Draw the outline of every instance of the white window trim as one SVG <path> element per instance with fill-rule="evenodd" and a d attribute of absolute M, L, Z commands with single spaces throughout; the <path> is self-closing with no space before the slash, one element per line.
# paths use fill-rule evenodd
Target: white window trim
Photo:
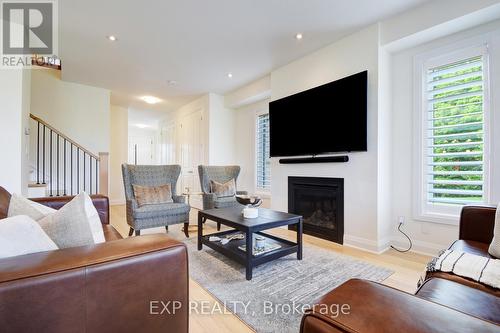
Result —
<path fill-rule="evenodd" d="M 254 132 L 253 130 L 254 136 L 254 178 L 255 194 L 260 196 L 263 198 L 270 198 L 271 193 L 270 189 L 259 188 L 257 185 L 257 177 L 258 171 L 257 166 L 258 150 L 257 143 L 258 139 L 257 134 L 257 125 L 258 117 L 262 115 L 270 113 L 269 112 L 268 108 L 261 110 L 255 112 L 254 119 Z"/>
<path fill-rule="evenodd" d="M 422 125 L 427 121 L 427 114 L 423 109 L 426 105 L 424 92 L 426 88 L 427 69 L 454 61 L 459 57 L 463 59 L 477 55 L 482 54 L 484 58 L 484 73 L 485 77 L 484 94 L 484 144 L 483 148 L 484 176 L 484 187 L 483 187 L 485 202 L 489 202 L 491 189 L 490 182 L 492 169 L 489 158 L 490 154 L 492 133 L 490 128 L 491 120 L 490 108 L 491 102 L 490 96 L 489 61 L 488 47 L 489 41 L 488 36 L 481 36 L 456 43 L 415 56 L 413 73 L 414 77 L 414 114 L 413 121 L 414 125 L 413 146 L 414 158 L 413 181 L 413 214 L 415 220 L 452 225 L 458 225 L 460 213 L 462 206 L 441 204 L 441 212 L 429 211 L 427 203 L 427 191 L 424 176 L 425 171 L 424 162 L 425 147 L 424 142 L 426 128 Z"/>

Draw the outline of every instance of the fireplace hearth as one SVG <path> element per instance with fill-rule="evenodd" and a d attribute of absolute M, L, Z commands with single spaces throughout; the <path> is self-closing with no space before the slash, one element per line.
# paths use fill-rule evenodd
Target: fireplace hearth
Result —
<path fill-rule="evenodd" d="M 288 209 L 290 213 L 301 215 L 303 216 L 303 229 L 304 233 L 343 244 L 344 222 L 344 216 L 343 179 L 339 178 L 299 177 L 288 177 Z"/>

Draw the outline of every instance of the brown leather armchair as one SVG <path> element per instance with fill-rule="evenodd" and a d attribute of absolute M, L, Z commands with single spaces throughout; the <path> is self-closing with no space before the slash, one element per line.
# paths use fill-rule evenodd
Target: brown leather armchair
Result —
<path fill-rule="evenodd" d="M 488 253 L 488 249 L 493 237 L 493 233 L 495 222 L 496 207 L 492 206 L 474 206 L 464 206 L 461 212 L 459 231 L 459 239 L 454 242 L 449 248 L 450 249 L 470 253 L 489 258 L 494 258 Z M 435 272 L 428 272 L 425 279 L 429 279 L 433 277 L 445 279 L 459 283 L 494 295 L 500 298 L 500 290 L 466 278 L 450 273 L 437 271 Z"/>
<path fill-rule="evenodd" d="M 445 272 L 428 272 L 424 283 L 413 295 L 373 282 L 354 279 L 350 280 L 330 292 L 317 302 L 318 306 L 307 312 L 302 319 L 301 333 L 338 332 L 498 332 L 500 321 L 500 290 L 482 284 L 469 279 Z M 449 247 L 452 249 L 489 257 L 488 248 L 493 236 L 496 208 L 491 206 L 465 206 L 462 210 L 460 219 L 459 238 Z M 348 314 L 336 312 L 337 305 L 348 304 L 350 309 Z M 324 312 L 324 305 L 327 305 L 328 311 Z"/>
<path fill-rule="evenodd" d="M 419 333 L 478 332 L 498 332 L 499 328 L 496 324 L 413 295 L 374 282 L 356 279 L 351 279 L 323 297 L 316 303 L 327 307 L 317 306 L 305 314 L 302 320 L 300 332 L 305 333 L 354 332 L 370 333 L 391 332 Z M 349 310 L 337 311 L 338 307 L 345 304 L 349 305 Z"/>
<path fill-rule="evenodd" d="M 101 244 L 37 253 L 15 257 L 0 259 L 0 332 L 188 332 L 188 280 L 187 251 L 185 245 L 162 234 L 123 239 L 109 223 L 109 211 L 108 198 L 94 195 L 93 202 L 99 212 L 105 233 L 106 242 Z M 58 209 L 72 197 L 35 198 L 40 203 Z M 0 187 L 0 219 L 7 216 L 10 194 Z"/>

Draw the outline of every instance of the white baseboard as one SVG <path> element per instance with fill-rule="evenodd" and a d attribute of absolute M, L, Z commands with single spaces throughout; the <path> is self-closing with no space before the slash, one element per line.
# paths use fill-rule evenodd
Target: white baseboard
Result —
<path fill-rule="evenodd" d="M 378 253 L 382 253 L 386 251 L 390 248 L 391 243 L 391 239 L 389 238 L 385 238 L 378 242 Z"/>
<path fill-rule="evenodd" d="M 406 249 L 408 246 L 408 242 L 395 239 L 388 239 L 378 242 L 373 240 L 350 235 L 344 235 L 344 245 L 346 246 L 355 248 L 379 255 L 389 249 L 391 244 L 401 249 Z M 446 249 L 450 245 L 445 245 L 427 242 L 419 240 L 412 240 L 413 246 L 409 252 L 430 256 L 435 256 L 442 250 Z"/>
<path fill-rule="evenodd" d="M 369 239 L 359 237 L 345 234 L 344 237 L 344 243 L 343 245 L 355 248 L 376 254 L 380 254 L 385 251 L 386 251 L 389 245 L 389 242 L 384 243 L 380 244 L 376 241 Z"/>
<path fill-rule="evenodd" d="M 427 242 L 419 240 L 412 240 L 413 245 L 412 248 L 409 252 L 412 252 L 424 255 L 431 256 L 435 256 L 442 250 L 446 249 L 450 245 L 444 245 Z M 400 249 L 406 249 L 409 245 L 407 241 L 393 239 L 391 243 L 396 246 Z"/>

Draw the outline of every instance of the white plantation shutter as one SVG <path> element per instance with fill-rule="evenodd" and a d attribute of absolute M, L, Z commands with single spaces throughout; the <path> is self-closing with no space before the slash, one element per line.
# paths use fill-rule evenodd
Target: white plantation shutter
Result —
<path fill-rule="evenodd" d="M 269 157 L 270 153 L 269 146 L 270 142 L 269 135 L 269 114 L 264 114 L 257 116 L 256 132 L 256 166 L 257 170 L 256 179 L 257 184 L 256 185 L 257 189 L 266 190 L 270 190 L 270 161 Z"/>
<path fill-rule="evenodd" d="M 427 204 L 436 205 L 444 204 L 453 205 L 459 205 L 471 203 L 480 203 L 485 201 L 485 179 L 486 175 L 485 158 L 485 96 L 487 76 L 485 69 L 485 55 L 479 53 L 475 56 L 469 57 L 432 67 L 427 67 L 426 72 L 424 98 L 425 103 L 424 112 L 426 112 L 424 142 L 424 182 Z"/>

